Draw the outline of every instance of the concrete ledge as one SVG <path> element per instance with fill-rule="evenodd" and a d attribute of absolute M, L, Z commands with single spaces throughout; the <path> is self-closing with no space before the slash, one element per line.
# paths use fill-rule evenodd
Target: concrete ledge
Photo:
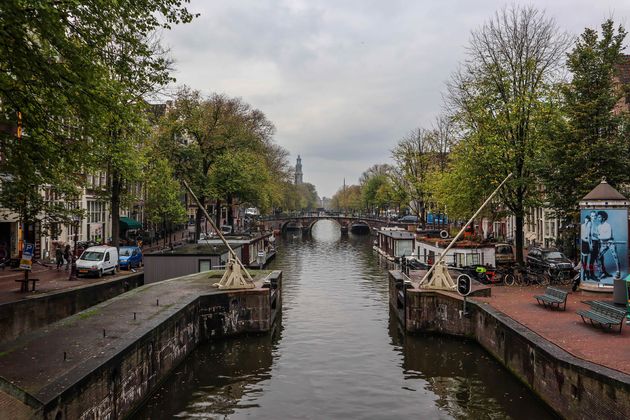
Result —
<path fill-rule="evenodd" d="M 425 291 L 412 288 L 405 289 L 402 307 L 397 287 L 398 277 L 393 270 L 389 275 L 390 304 L 407 332 L 433 332 L 465 337 L 474 339 L 523 382 L 555 411 L 565 418 L 572 419 L 598 418 L 617 419 L 627 419 L 630 412 L 630 375 L 577 358 L 489 305 L 469 299 L 467 306 L 468 315 L 463 314 L 463 299 L 455 293 L 436 291 Z"/>
<path fill-rule="evenodd" d="M 135 273 L 124 276 L 92 284 L 83 285 L 70 289 L 55 291 L 39 295 L 15 302 L 0 304 L 0 343 L 11 341 L 24 334 L 52 323 L 81 311 L 144 284 L 143 273 Z"/>

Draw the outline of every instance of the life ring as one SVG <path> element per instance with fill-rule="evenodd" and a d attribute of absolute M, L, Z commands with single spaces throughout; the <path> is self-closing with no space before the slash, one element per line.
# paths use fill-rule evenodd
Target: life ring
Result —
<path fill-rule="evenodd" d="M 449 232 L 445 230 L 441 230 L 439 234 L 442 239 L 447 239 L 449 236 Z"/>

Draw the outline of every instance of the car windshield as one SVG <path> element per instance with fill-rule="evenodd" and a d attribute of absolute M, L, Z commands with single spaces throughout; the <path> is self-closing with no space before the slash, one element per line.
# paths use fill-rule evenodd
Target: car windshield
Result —
<path fill-rule="evenodd" d="M 498 246 L 496 249 L 496 253 L 499 254 L 512 254 L 512 250 L 511 247 L 507 246 Z"/>
<path fill-rule="evenodd" d="M 544 258 L 547 259 L 563 259 L 564 257 L 564 256 L 561 252 L 555 251 L 551 251 L 549 252 L 545 252 L 544 254 Z"/>
<path fill-rule="evenodd" d="M 132 253 L 132 249 L 128 248 L 127 249 L 123 248 L 120 253 L 121 256 L 130 256 Z"/>
<path fill-rule="evenodd" d="M 88 251 L 84 252 L 80 259 L 88 261 L 99 261 L 103 258 L 103 254 L 102 252 Z"/>

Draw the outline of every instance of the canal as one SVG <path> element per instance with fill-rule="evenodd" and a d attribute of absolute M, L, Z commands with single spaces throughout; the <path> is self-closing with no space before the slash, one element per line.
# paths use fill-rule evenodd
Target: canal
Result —
<path fill-rule="evenodd" d="M 398 328 L 394 316 L 389 313 L 386 268 L 380 265 L 369 236 L 341 236 L 337 225 L 330 221 L 320 221 L 315 225 L 310 239 L 291 234 L 278 240 L 278 255 L 270 268 L 283 270 L 283 318 L 272 335 L 243 337 L 199 346 L 135 415 L 139 419 L 193 418 L 320 419 L 347 418 L 378 419 L 408 416 L 415 418 L 526 419 L 554 418 L 543 403 L 475 343 L 453 338 L 436 336 L 405 336 Z"/>

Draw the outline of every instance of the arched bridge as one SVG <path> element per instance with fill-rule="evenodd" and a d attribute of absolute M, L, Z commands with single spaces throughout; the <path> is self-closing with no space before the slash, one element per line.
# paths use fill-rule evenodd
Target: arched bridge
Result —
<path fill-rule="evenodd" d="M 285 232 L 288 230 L 300 230 L 304 233 L 310 233 L 314 224 L 321 220 L 332 220 L 339 224 L 341 231 L 346 229 L 358 233 L 368 233 L 374 229 L 378 229 L 382 227 L 395 226 L 406 227 L 406 224 L 396 222 L 390 220 L 367 216 L 339 215 L 332 215 L 311 213 L 296 215 L 282 215 L 265 217 L 263 221 L 265 228 Z"/>

